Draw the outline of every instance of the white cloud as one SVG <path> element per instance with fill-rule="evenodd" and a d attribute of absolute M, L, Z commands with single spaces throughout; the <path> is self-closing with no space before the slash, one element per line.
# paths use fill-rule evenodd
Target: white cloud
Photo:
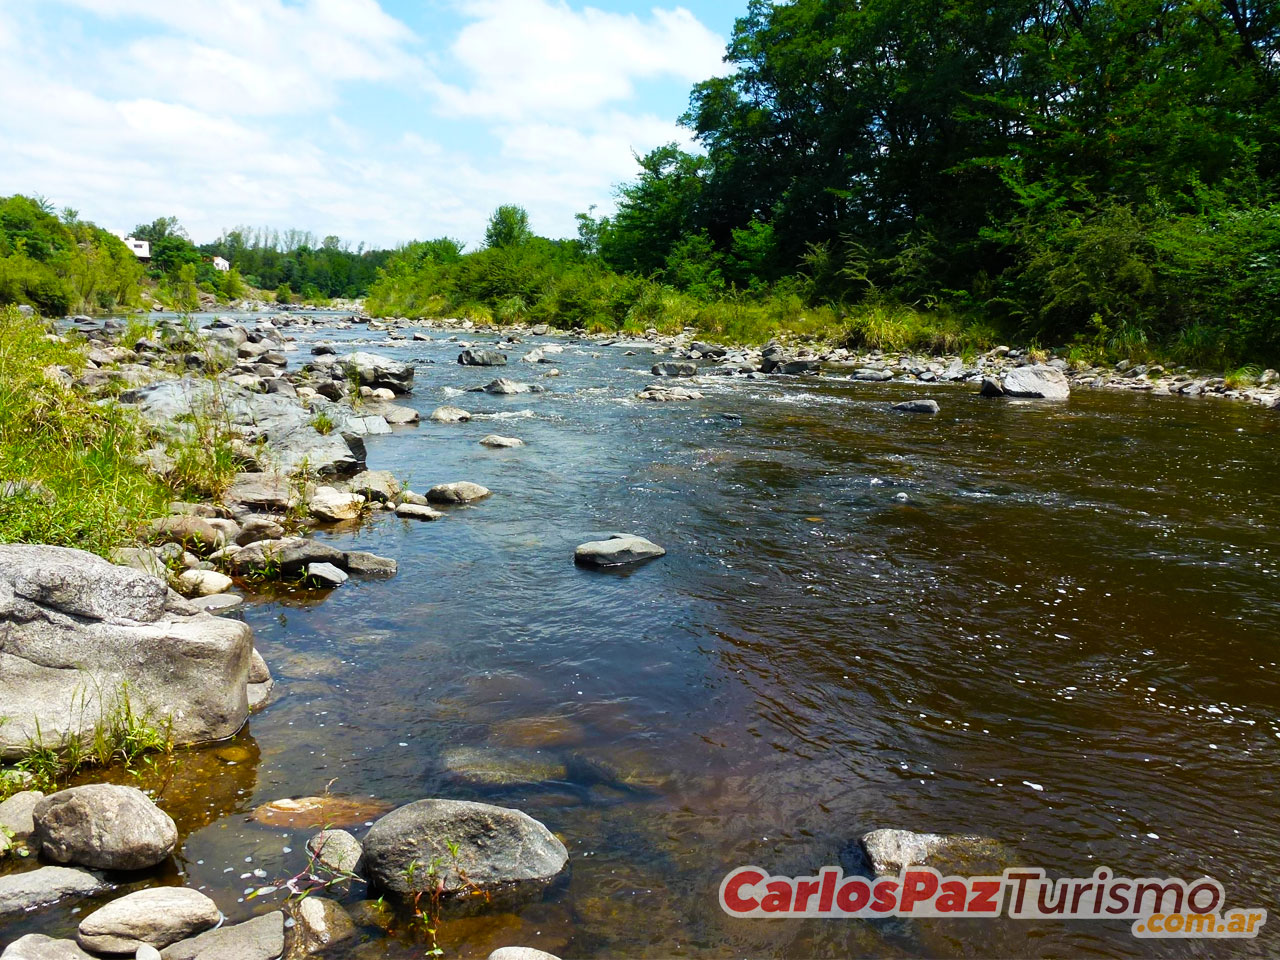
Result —
<path fill-rule="evenodd" d="M 200 0 L 0 0 L 0 49 L 7 50 L 6 81 L 0 88 L 0 193 L 39 193 L 111 228 L 125 229 L 163 215 L 176 215 L 198 241 L 240 224 L 298 227 L 380 246 L 443 233 L 476 243 L 491 209 L 503 202 L 523 203 L 539 233 L 572 235 L 574 213 L 596 203 L 607 210 L 613 185 L 635 174 L 633 155 L 685 135 L 643 100 L 645 82 L 695 81 L 717 70 L 722 43 L 685 10 L 653 10 L 643 17 L 572 8 L 557 0 L 484 0 L 461 7 L 463 27 L 423 39 L 371 0 L 224 0 L 215 7 Z M 393 132 L 365 115 L 380 106 L 377 84 L 411 105 Z M 437 81 L 429 62 L 455 79 L 447 86 Z M 99 39 L 99 17 L 108 19 L 112 40 Z"/>
<path fill-rule="evenodd" d="M 462 6 L 470 22 L 452 45 L 451 53 L 468 77 L 467 86 L 443 85 L 437 91 L 445 107 L 463 114 L 516 119 L 544 117 L 591 110 L 633 96 L 637 80 L 669 78 L 690 82 L 710 77 L 720 66 L 724 42 L 685 9 L 653 10 L 647 21 L 632 14 L 611 13 L 588 7 L 576 12 L 561 0 L 478 0 Z"/>

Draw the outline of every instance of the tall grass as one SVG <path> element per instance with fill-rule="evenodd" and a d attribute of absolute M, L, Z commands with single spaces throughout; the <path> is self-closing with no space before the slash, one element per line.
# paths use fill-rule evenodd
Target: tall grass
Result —
<path fill-rule="evenodd" d="M 85 361 L 77 349 L 50 337 L 43 323 L 8 307 L 0 311 L 0 489 L 0 494 L 11 494 L 0 499 L 0 541 L 47 543 L 81 548 L 105 555 L 133 538 L 133 532 L 145 519 L 163 513 L 170 494 L 163 484 L 134 460 L 147 443 L 136 417 L 118 406 L 96 403 L 81 393 L 61 386 L 45 369 L 57 365 L 78 373 Z"/>

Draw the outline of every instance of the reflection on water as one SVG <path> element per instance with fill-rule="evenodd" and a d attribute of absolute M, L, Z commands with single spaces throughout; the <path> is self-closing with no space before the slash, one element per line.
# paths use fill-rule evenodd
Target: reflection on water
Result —
<path fill-rule="evenodd" d="M 370 468 L 392 469 L 417 489 L 462 478 L 487 485 L 495 496 L 427 525 L 385 516 L 323 535 L 400 561 L 397 578 L 275 596 L 242 608 L 279 685 L 233 763 L 213 749 L 184 753 L 162 799 L 185 833 L 175 870 L 210 893 L 234 920 L 271 907 L 271 899 L 242 901 L 246 890 L 301 870 L 308 830 L 253 822 L 252 809 L 277 798 L 333 794 L 397 804 L 433 795 L 484 800 L 523 808 L 559 834 L 571 853 L 569 877 L 519 914 L 447 920 L 440 934 L 448 955 L 474 958 L 515 942 L 570 956 L 973 956 L 999 955 L 1202 956 L 1193 941 L 1134 941 L 1126 923 L 741 921 L 724 916 L 715 902 L 720 878 L 740 863 L 800 874 L 832 862 L 857 870 L 856 837 L 877 826 L 981 834 L 1006 842 L 1023 862 L 1077 877 L 1104 863 L 1131 875 L 1215 875 L 1232 905 L 1271 905 L 1277 864 L 1275 639 L 1279 632 L 1280 417 L 1246 405 L 1083 393 L 1064 406 L 982 400 L 963 389 L 915 389 L 943 405 L 937 418 L 889 415 L 905 388 L 824 380 L 711 382 L 697 404 L 625 403 L 653 358 L 568 345 L 549 394 L 508 398 L 469 393 L 452 401 L 490 415 L 532 410 L 502 427 L 528 446 L 499 452 L 478 445 L 493 423 L 424 424 L 367 440 Z M 492 378 L 453 364 L 457 343 L 374 345 L 389 356 L 426 358 L 411 402 L 426 415 L 454 391 Z M 668 556 L 623 578 L 574 567 L 573 546 L 607 531 L 640 532 L 666 547 Z M 421 957 L 423 946 L 401 919 L 377 913 L 358 889 L 342 893 L 367 935 L 349 957 Z M 1280 949 L 1274 931 L 1213 947 L 1216 954 L 1263 957 Z M 506 375 L 532 381 L 541 370 L 513 362 Z"/>

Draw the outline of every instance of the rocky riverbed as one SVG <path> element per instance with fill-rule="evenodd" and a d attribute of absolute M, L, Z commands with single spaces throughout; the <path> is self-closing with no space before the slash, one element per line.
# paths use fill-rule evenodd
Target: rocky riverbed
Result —
<path fill-rule="evenodd" d="M 162 434 L 211 417 L 235 433 L 241 472 L 218 502 L 175 504 L 112 563 L 47 547 L 0 547 L 0 680 L 11 721 L 0 728 L 9 760 L 40 736 L 83 733 L 125 687 L 139 708 L 173 719 L 174 738 L 215 764 L 197 777 L 196 793 L 224 780 L 230 798 L 204 821 L 165 784 L 111 796 L 19 793 L 0 814 L 28 856 L 9 858 L 0 879 L 1 929 L 23 934 L 3 957 L 104 955 L 193 956 L 411 955 L 424 941 L 411 922 L 414 893 L 442 885 L 459 912 L 447 925 L 468 955 L 488 955 L 554 930 L 542 945 L 596 952 L 633 939 L 637 916 L 659 916 L 665 950 L 692 902 L 715 884 L 692 869 L 681 844 L 749 851 L 709 810 L 743 811 L 768 797 L 747 780 L 749 769 L 779 789 L 763 757 L 723 762 L 742 689 L 691 706 L 683 693 L 703 629 L 687 615 L 711 579 L 686 513 L 632 511 L 609 487 L 647 504 L 674 495 L 698 505 L 698 485 L 729 483 L 744 503 L 768 495 L 777 517 L 758 516 L 708 542 L 711 564 L 747 564 L 752 572 L 732 581 L 766 593 L 779 571 L 757 563 L 782 551 L 795 562 L 794 527 L 774 528 L 779 517 L 814 531 L 805 550 L 850 549 L 834 536 L 842 512 L 860 512 L 877 492 L 876 516 L 911 526 L 913 514 L 962 524 L 966 507 L 911 479 L 905 454 L 883 460 L 865 489 L 791 490 L 822 437 L 812 421 L 788 440 L 786 417 L 762 429 L 753 454 L 726 439 L 755 418 L 761 390 L 782 410 L 797 396 L 821 406 L 839 390 L 855 390 L 860 413 L 928 444 L 985 416 L 1045 418 L 1070 431 L 1071 392 L 1118 390 L 1277 402 L 1276 382 L 1243 392 L 1180 371 L 1072 369 L 1065 361 L 1002 350 L 974 359 L 859 355 L 788 342 L 742 351 L 681 337 L 587 337 L 531 328 L 478 331 L 459 321 L 373 321 L 350 315 L 215 319 L 194 338 L 120 344 L 120 326 L 85 323 L 91 365 L 72 386 L 132 405 Z M 881 826 L 953 829 L 955 836 L 893 832 L 864 841 L 849 866 L 871 872 L 907 857 L 965 849 L 968 825 L 907 803 L 871 818 Z M 643 463 L 652 417 L 686 441 L 680 452 L 618 477 L 613 466 L 624 447 Z M 615 810 L 700 811 L 675 843 L 613 814 Z M 747 630 L 730 621 L 721 686 L 754 659 Z M 586 607 L 572 593 L 521 618 L 517 612 L 564 576 L 585 577 Z M 196 835 L 216 822 L 237 829 L 216 847 L 230 879 L 217 883 Z M 421 717 L 479 743 L 447 744 L 423 766 Z M 671 561 L 695 586 L 672 601 L 646 591 Z M 692 907 L 703 953 L 737 941 L 718 921 Z M 593 434 L 567 413 L 571 402 L 624 412 Z M 787 631 L 798 592 L 773 593 L 771 617 Z M 685 744 L 667 714 L 693 711 L 700 747 Z M 539 459 L 555 433 L 563 437 L 572 469 Z M 287 621 L 301 622 L 327 644 L 297 650 Z M 575 894 L 571 913 L 555 912 L 580 874 L 599 890 Z M 240 729 L 255 708 L 269 717 L 248 748 Z M 650 896 L 656 876 L 685 887 L 661 905 Z M 435 578 L 469 592 L 461 609 L 433 589 Z M 666 862 L 662 869 L 624 865 L 624 849 Z M 967 478 L 984 496 L 1003 497 L 998 480 Z M 278 770 L 267 784 L 238 779 L 260 765 Z M 887 574 L 872 534 L 862 560 Z M 121 838 L 96 824 L 124 820 L 132 830 Z M 147 458 L 162 473 L 168 452 L 159 444 Z M 641 609 L 634 633 L 610 628 Z M 447 642 L 476 644 L 461 663 Z M 839 689 L 857 658 L 827 678 Z M 797 758 L 804 742 L 773 734 Z M 574 497 L 609 505 L 584 515 Z M 498 834 L 511 848 L 471 842 Z M 982 835 L 1017 839 L 987 823 Z M 723 552 L 741 536 L 746 554 Z M 395 755 L 418 757 L 411 773 Z M 602 674 L 611 690 L 591 692 Z"/>

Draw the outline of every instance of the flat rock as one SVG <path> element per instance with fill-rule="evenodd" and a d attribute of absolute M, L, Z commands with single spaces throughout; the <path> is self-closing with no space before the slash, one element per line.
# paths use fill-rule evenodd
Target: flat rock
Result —
<path fill-rule="evenodd" d="M 306 578 L 310 581 L 324 587 L 338 587 L 347 581 L 348 577 L 347 573 L 330 563 L 309 563 L 306 568 Z"/>
<path fill-rule="evenodd" d="M 437 485 L 429 489 L 426 496 L 429 501 L 435 503 L 467 503 L 487 497 L 491 494 L 490 490 L 478 484 L 466 481 L 460 481 Z"/>
<path fill-rule="evenodd" d="M 260 540 L 278 540 L 284 536 L 284 528 L 278 522 L 267 517 L 248 517 L 240 527 L 240 532 L 236 539 L 236 545 L 245 547 Z"/>
<path fill-rule="evenodd" d="M 430 521 L 438 520 L 443 517 L 443 513 L 428 506 L 406 502 L 398 505 L 395 511 L 396 515 L 403 518 Z"/>
<path fill-rule="evenodd" d="M 299 828 L 325 827 L 331 825 L 353 826 L 383 815 L 390 809 L 390 805 L 377 799 L 327 795 L 280 799 L 263 804 L 253 810 L 252 817 L 255 821 L 272 826 Z"/>
<path fill-rule="evenodd" d="M 487 447 L 494 448 L 512 448 L 521 447 L 525 445 L 524 441 L 518 438 L 508 437 L 495 434 L 490 434 L 480 439 L 479 443 Z"/>
<path fill-rule="evenodd" d="M 9 917 L 69 898 L 81 898 L 107 892 L 112 887 L 97 876 L 84 870 L 59 866 L 45 866 L 34 870 L 0 876 L 0 918 Z"/>
<path fill-rule="evenodd" d="M 509 749 L 462 746 L 446 750 L 442 758 L 442 766 L 453 777 L 462 782 L 487 787 L 525 785 L 565 780 L 568 775 L 565 763 L 533 752 Z"/>
<path fill-rule="evenodd" d="M 597 568 L 607 568 L 624 566 L 642 562 L 663 556 L 666 552 L 664 548 L 642 537 L 634 536 L 616 536 L 607 540 L 591 541 L 580 545 L 576 548 L 574 558 L 576 564 Z"/>
<path fill-rule="evenodd" d="M 0 955 L 0 960 L 94 960 L 91 954 L 86 953 L 74 940 L 55 939 L 41 934 L 29 934 L 12 942 Z"/>
<path fill-rule="evenodd" d="M 134 892 L 111 902 L 85 917 L 78 926 L 77 939 L 81 946 L 93 952 L 114 954 L 135 953 L 143 944 L 161 948 L 214 927 L 221 921 L 221 913 L 212 899 L 196 890 L 180 887 L 155 887 Z"/>
<path fill-rule="evenodd" d="M 469 392 L 483 392 L 494 395 L 515 395 L 545 392 L 545 388 L 539 385 L 521 383 L 505 378 L 498 378 L 482 386 L 471 388 Z"/>
<path fill-rule="evenodd" d="M 284 914 L 278 910 L 242 923 L 217 928 L 190 939 L 180 941 L 164 949 L 161 955 L 164 960 L 275 960 L 282 955 L 285 947 L 284 936 Z"/>
<path fill-rule="evenodd" d="M 389 892 L 410 897 L 439 882 L 446 897 L 475 888 L 496 893 L 536 892 L 550 882 L 567 864 L 568 856 L 564 845 L 542 824 L 520 811 L 476 802 L 430 798 L 412 803 L 385 815 L 372 826 L 364 841 L 366 872 L 373 882 Z M 438 877 L 430 877 L 429 865 L 440 864 Z M 456 844 L 456 858 L 445 840 Z"/>
<path fill-rule="evenodd" d="M 11 584 L 13 595 L 65 614 L 97 620 L 122 620 L 149 623 L 159 620 L 164 611 L 167 590 L 166 585 L 155 577 L 129 567 L 115 565 L 104 559 L 80 550 L 46 545 L 0 544 L 0 578 Z"/>
<path fill-rule="evenodd" d="M 398 564 L 396 560 L 384 557 L 366 551 L 348 551 L 346 555 L 347 565 L 346 569 L 349 574 L 376 577 L 387 577 L 394 576 L 398 570 Z"/>
<path fill-rule="evenodd" d="M 402 490 L 401 482 L 388 470 L 367 470 L 350 479 L 345 485 L 347 490 L 368 500 L 384 503 L 394 501 Z"/>
<path fill-rule="evenodd" d="M 248 545 L 230 559 L 233 569 L 239 572 L 257 572 L 275 570 L 287 576 L 297 575 L 310 563 L 328 563 L 341 568 L 346 566 L 345 553 L 323 542 L 300 537 L 288 537 L 277 540 L 264 540 Z"/>
<path fill-rule="evenodd" d="M 285 512 L 299 501 L 299 493 L 288 478 L 274 473 L 241 473 L 236 475 L 223 499 L 226 504 L 236 504 L 251 508 L 259 508 L 274 512 Z"/>
<path fill-rule="evenodd" d="M 165 860 L 174 850 L 178 837 L 174 821 L 137 788 L 103 783 L 74 787 L 46 796 L 33 810 L 34 836 L 46 858 L 57 863 L 72 863 L 93 868 L 129 871 L 149 868 Z"/>

